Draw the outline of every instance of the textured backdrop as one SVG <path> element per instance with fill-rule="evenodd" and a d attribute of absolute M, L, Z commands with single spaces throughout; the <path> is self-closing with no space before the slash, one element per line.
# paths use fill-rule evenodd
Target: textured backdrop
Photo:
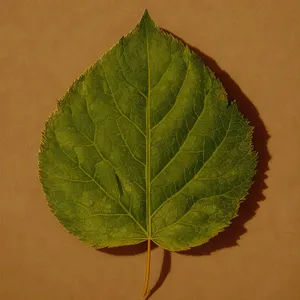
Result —
<path fill-rule="evenodd" d="M 134 28 L 147 7 L 156 24 L 179 37 L 192 46 L 222 80 L 230 98 L 235 98 L 241 110 L 256 128 L 254 145 L 260 156 L 259 170 L 249 196 L 242 205 L 239 216 L 230 228 L 203 246 L 184 253 L 171 255 L 157 248 L 153 250 L 151 288 L 155 287 L 151 300 L 253 300 L 298 300 L 300 292 L 299 278 L 300 274 L 300 118 L 300 84 L 300 2 L 296 0 L 284 1 L 280 0 L 180 1 L 116 1 L 2 0 L 0 12 L 0 97 L 2 114 L 0 120 L 1 165 L 0 172 L 0 300 L 53 300 L 112 300 L 139 299 L 143 285 L 145 260 L 144 246 L 114 250 L 96 251 L 81 243 L 61 226 L 49 210 L 38 179 L 37 154 L 45 121 L 56 106 L 56 102 L 65 92 L 74 80 L 124 35 Z"/>

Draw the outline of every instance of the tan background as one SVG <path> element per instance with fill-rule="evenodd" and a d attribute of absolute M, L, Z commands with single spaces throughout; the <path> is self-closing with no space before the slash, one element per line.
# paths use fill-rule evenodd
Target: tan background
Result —
<path fill-rule="evenodd" d="M 44 122 L 55 108 L 57 99 L 62 96 L 74 79 L 137 24 L 146 7 L 158 25 L 170 31 L 211 57 L 205 59 L 221 77 L 231 97 L 236 97 L 242 111 L 256 127 L 255 144 L 261 158 L 256 182 L 232 227 L 206 245 L 184 254 L 168 254 L 157 248 L 153 252 L 151 287 L 157 286 L 150 300 L 170 299 L 175 300 L 300 300 L 300 120 L 300 4 L 299 0 L 263 0 L 174 1 L 68 0 L 0 0 L 0 99 L 1 103 L 0 134 L 0 300 L 49 300 L 102 300 L 140 299 L 144 276 L 145 255 L 140 247 L 109 251 L 97 251 L 80 243 L 61 226 L 49 210 L 37 176 L 37 154 Z"/>

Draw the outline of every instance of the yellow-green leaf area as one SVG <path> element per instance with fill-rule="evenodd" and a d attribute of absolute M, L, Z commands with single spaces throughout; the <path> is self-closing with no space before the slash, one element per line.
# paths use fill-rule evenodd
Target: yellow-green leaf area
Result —
<path fill-rule="evenodd" d="M 222 84 L 195 53 L 172 36 L 160 30 L 146 11 L 136 28 L 123 38 L 100 59 L 77 79 L 59 102 L 57 109 L 47 121 L 43 135 L 39 158 L 40 177 L 50 208 L 63 226 L 82 241 L 98 248 L 137 244 L 149 239 L 163 248 L 173 251 L 184 250 L 204 243 L 224 229 L 237 214 L 240 203 L 248 193 L 256 167 L 256 155 L 252 146 L 252 129 L 247 120 L 241 115 L 235 102 L 229 103 Z"/>

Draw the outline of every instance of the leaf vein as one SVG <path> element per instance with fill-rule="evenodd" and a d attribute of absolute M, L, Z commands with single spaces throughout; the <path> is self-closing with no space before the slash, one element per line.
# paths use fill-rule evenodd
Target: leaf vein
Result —
<path fill-rule="evenodd" d="M 126 140 L 123 135 L 122 131 L 117 121 L 116 123 L 120 133 L 121 137 L 129 151 L 134 160 L 136 160 L 136 161 L 144 166 L 145 166 L 145 163 L 144 163 L 137 158 L 132 151 L 129 146 Z"/>
<path fill-rule="evenodd" d="M 106 195 L 114 201 L 117 202 L 130 217 L 140 228 L 147 236 L 147 232 L 142 226 L 127 209 L 122 203 L 123 202 L 119 201 L 116 199 L 105 190 L 96 180 L 96 179 L 82 168 L 79 163 L 75 161 L 64 151 L 60 145 L 60 144 L 57 140 L 57 143 L 59 146 L 61 150 L 72 162 L 76 164 L 78 168 L 94 182 Z M 49 128 L 55 133 L 55 132 L 50 126 Z"/>
<path fill-rule="evenodd" d="M 177 156 L 178 155 L 181 153 L 182 149 L 187 141 L 193 129 L 196 125 L 203 114 L 203 113 L 205 110 L 207 99 L 209 93 L 205 95 L 204 101 L 203 108 L 199 116 L 188 133 L 181 145 L 175 154 L 169 161 L 155 176 L 151 181 L 152 184 L 163 172 L 175 159 Z"/>
<path fill-rule="evenodd" d="M 183 80 L 179 90 L 177 94 L 173 105 L 168 112 L 164 115 L 162 119 L 157 122 L 159 123 L 157 123 L 151 128 L 151 132 L 161 124 L 172 112 L 175 106 L 177 101 L 178 101 L 178 97 L 184 85 L 188 75 L 188 73 L 190 66 L 190 59 L 186 70 L 184 79 Z"/>
<path fill-rule="evenodd" d="M 171 200 L 172 199 L 177 195 L 192 182 L 193 182 L 194 179 L 199 176 L 199 174 L 204 168 L 207 164 L 218 151 L 219 150 L 226 139 L 230 130 L 231 125 L 232 121 L 232 113 L 231 116 L 230 121 L 228 127 L 228 128 L 225 135 L 223 139 L 219 145 L 212 154 L 202 166 L 198 172 L 184 185 L 175 193 L 170 197 L 161 203 L 161 204 L 152 214 L 153 217 L 163 206 L 166 202 Z"/>
<path fill-rule="evenodd" d="M 155 235 L 162 231 L 167 228 L 168 228 L 177 224 L 187 215 L 191 212 L 192 207 L 184 213 L 180 218 L 173 223 L 166 226 L 162 228 L 161 228 L 155 232 L 153 236 L 160 237 Z M 215 195 L 207 197 L 200 198 L 196 201 L 195 202 L 192 206 L 196 205 L 200 200 L 210 199 L 211 198 L 218 197 L 222 196 L 227 197 L 234 200 L 238 199 L 227 195 L 225 194 L 231 191 L 230 190 L 225 193 L 217 195 Z M 206 213 L 208 215 L 206 212 L 201 210 L 201 212 Z M 192 226 L 194 225 L 190 224 L 188 224 Z"/>
<path fill-rule="evenodd" d="M 106 72 L 103 65 L 102 66 L 102 67 L 106 81 L 108 85 L 110 92 L 111 95 L 115 105 L 120 114 L 125 117 L 128 121 L 134 125 L 143 136 L 145 136 L 145 134 L 138 125 L 125 114 L 124 113 L 120 108 L 117 103 L 116 98 L 115 100 L 115 95 L 113 94 L 111 86 L 107 77 Z"/>

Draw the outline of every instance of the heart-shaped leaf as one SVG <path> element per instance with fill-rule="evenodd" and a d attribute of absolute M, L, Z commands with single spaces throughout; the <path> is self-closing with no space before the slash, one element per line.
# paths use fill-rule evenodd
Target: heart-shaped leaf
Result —
<path fill-rule="evenodd" d="M 98 248 L 137 244 L 147 240 L 152 241 L 163 248 L 172 251 L 184 250 L 204 243 L 224 229 L 237 214 L 240 202 L 246 195 L 252 181 L 256 165 L 256 154 L 252 148 L 252 128 L 239 112 L 235 101 L 229 104 L 222 84 L 196 54 L 172 36 L 161 31 L 154 23 L 146 11 L 136 28 L 120 41 L 89 69 L 78 78 L 59 102 L 57 110 L 47 121 L 39 155 L 40 178 L 51 209 L 64 227 L 82 241 Z"/>

